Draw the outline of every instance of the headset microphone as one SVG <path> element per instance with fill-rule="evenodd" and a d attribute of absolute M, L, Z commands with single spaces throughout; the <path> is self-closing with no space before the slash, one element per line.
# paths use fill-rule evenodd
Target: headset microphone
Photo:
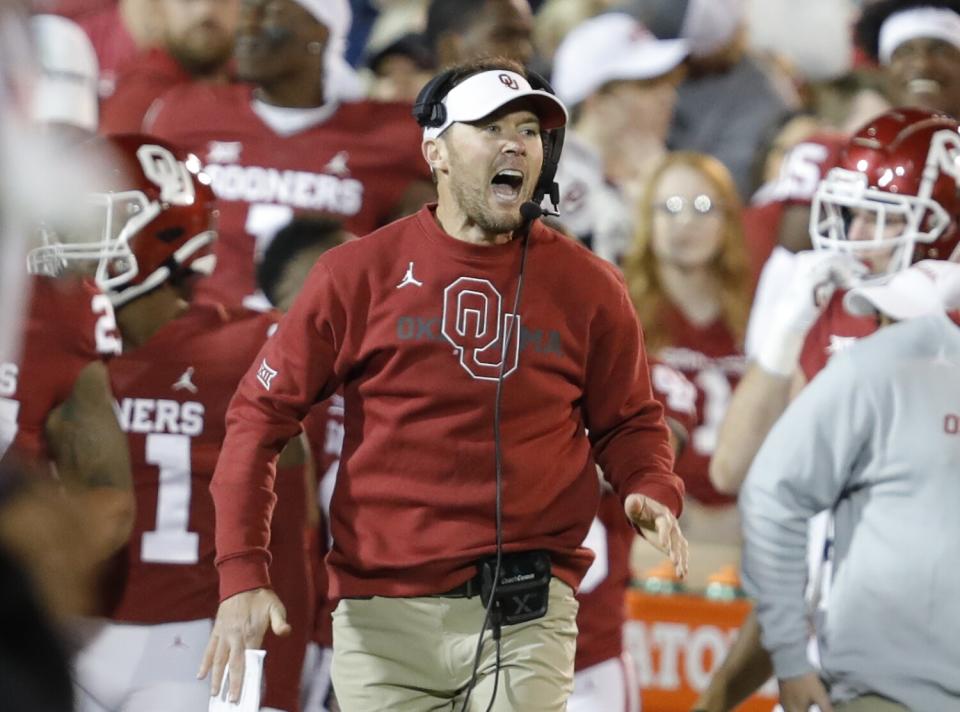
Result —
<path fill-rule="evenodd" d="M 545 213 L 542 207 L 531 201 L 528 201 L 521 204 L 519 211 L 525 225 L 528 225 Z"/>

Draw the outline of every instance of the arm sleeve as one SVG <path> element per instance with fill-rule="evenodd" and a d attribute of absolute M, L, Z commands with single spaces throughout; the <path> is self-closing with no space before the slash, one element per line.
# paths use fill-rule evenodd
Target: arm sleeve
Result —
<path fill-rule="evenodd" d="M 662 406 L 653 396 L 641 327 L 621 281 L 619 300 L 610 321 L 600 326 L 600 333 L 591 339 L 587 365 L 584 404 L 585 419 L 595 458 L 606 478 L 622 500 L 634 493 L 646 495 L 670 508 L 678 516 L 682 508 L 684 488 L 681 480 L 672 472 L 673 458 Z"/>
<path fill-rule="evenodd" d="M 226 414 L 226 435 L 210 487 L 216 511 L 216 542 L 221 600 L 242 591 L 270 585 L 268 547 L 271 516 L 275 500 L 273 489 L 278 454 L 288 440 L 301 432 L 300 422 L 314 403 L 331 392 L 338 382 L 336 360 L 342 349 L 347 318 L 327 266 L 320 262 L 312 271 L 304 290 L 288 314 L 281 319 L 277 333 L 266 343 L 241 381 Z"/>
<path fill-rule="evenodd" d="M 849 353 L 837 357 L 788 407 L 764 442 L 751 467 L 740 496 L 744 544 L 742 558 L 743 578 L 746 591 L 755 599 L 764 648 L 771 654 L 777 678 L 795 677 L 813 670 L 805 655 L 809 633 L 804 593 L 807 577 L 807 523 L 814 514 L 832 507 L 853 478 L 874 426 L 875 410 L 870 404 L 867 386 L 859 377 Z"/>

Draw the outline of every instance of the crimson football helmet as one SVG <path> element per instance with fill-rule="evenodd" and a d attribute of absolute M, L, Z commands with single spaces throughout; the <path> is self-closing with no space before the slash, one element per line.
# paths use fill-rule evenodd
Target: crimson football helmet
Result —
<path fill-rule="evenodd" d="M 922 259 L 956 259 L 960 255 L 958 221 L 960 217 L 960 124 L 947 115 L 922 109 L 899 108 L 890 110 L 870 121 L 850 138 L 843 150 L 839 166 L 832 169 L 820 183 L 814 196 L 810 219 L 810 232 L 815 248 L 849 252 L 872 267 L 872 278 L 884 278 Z"/>
<path fill-rule="evenodd" d="M 117 307 L 152 290 L 174 276 L 188 271 L 210 274 L 215 263 L 211 247 L 216 235 L 217 212 L 209 178 L 201 172 L 199 159 L 151 136 L 130 134 L 95 138 L 78 149 L 93 168 L 90 178 L 91 185 L 84 204 L 44 228 L 43 233 L 44 245 L 28 253 L 28 269 L 31 273 L 55 275 L 72 263 L 95 263 L 95 280 Z"/>

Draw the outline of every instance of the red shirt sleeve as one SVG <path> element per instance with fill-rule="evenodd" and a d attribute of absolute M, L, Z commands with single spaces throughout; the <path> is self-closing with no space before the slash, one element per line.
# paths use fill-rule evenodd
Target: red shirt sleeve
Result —
<path fill-rule="evenodd" d="M 591 340 L 585 387 L 584 410 L 594 455 L 606 478 L 623 501 L 632 493 L 643 494 L 667 506 L 677 515 L 681 512 L 684 491 L 682 480 L 672 472 L 673 458 L 661 404 L 653 396 L 641 327 L 621 279 L 620 303 L 614 307 L 610 319 Z"/>
<path fill-rule="evenodd" d="M 347 313 L 340 305 L 329 270 L 322 262 L 314 268 L 300 296 L 289 313 L 281 321 L 276 334 L 266 343 L 241 381 L 228 409 L 226 417 L 227 432 L 211 485 L 216 511 L 216 542 L 221 600 L 240 592 L 270 585 L 268 544 L 271 515 L 276 499 L 273 489 L 278 454 L 288 440 L 300 432 L 302 420 L 316 401 L 329 395 L 339 382 L 334 375 L 335 355 L 342 349 Z"/>

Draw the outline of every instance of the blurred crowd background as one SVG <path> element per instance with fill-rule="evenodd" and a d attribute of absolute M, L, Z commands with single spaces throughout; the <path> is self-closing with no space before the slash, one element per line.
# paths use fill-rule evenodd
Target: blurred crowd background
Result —
<path fill-rule="evenodd" d="M 222 244 L 244 228 L 258 239 L 245 248 L 250 285 L 211 281 L 210 295 L 250 307 L 279 306 L 261 280 L 276 281 L 276 266 L 264 259 L 279 232 L 350 239 L 416 209 L 432 195 L 409 107 L 426 81 L 444 65 L 488 54 L 513 58 L 547 77 L 571 113 L 559 175 L 562 229 L 622 269 L 645 330 L 656 391 L 688 421 L 677 469 L 688 489 L 683 527 L 691 543 L 691 576 L 683 585 L 656 566 L 652 548 L 635 549 L 630 576 L 667 590 L 704 591 L 713 579 L 736 589 L 741 535 L 735 496 L 739 484 L 711 474 L 711 460 L 728 403 L 762 337 L 748 328 L 762 270 L 778 249 L 793 253 L 810 248 L 809 211 L 816 184 L 838 160 L 843 141 L 856 129 L 891 106 L 911 105 L 960 116 L 960 48 L 935 38 L 891 55 L 878 45 L 879 23 L 894 8 L 918 3 L 877 0 L 367 0 L 161 0 L 2 0 L 0 20 L 0 208 L 0 362 L 16 360 L 29 293 L 24 265 L 36 216 L 82 193 L 90 175 L 65 152 L 67 145 L 94 134 L 154 134 L 197 155 L 220 202 Z M 80 523 L 47 491 L 28 501 L 0 483 L 0 541 L 44 591 L 39 604 L 61 617 L 90 611 L 87 600 L 63 594 L 86 586 L 94 564 L 79 554 L 64 555 L 63 541 L 78 546 Z M 321 156 L 303 170 L 336 177 L 339 192 L 329 205 L 299 205 L 266 215 L 256 231 L 250 227 L 254 211 L 236 217 L 234 208 L 283 201 L 249 197 L 259 189 L 249 173 L 236 177 L 242 133 L 250 130 L 233 103 L 217 104 L 218 87 L 247 86 L 245 98 L 263 123 L 254 136 L 261 166 L 291 169 L 296 156 Z M 330 133 L 308 133 L 341 105 L 366 102 L 341 150 Z M 35 622 L 9 621 L 3 637 L 16 639 L 0 662 L 0 678 L 46 618 L 38 609 Z M 365 183 L 364 204 L 350 207 L 349 179 Z M 30 123 L 56 127 L 54 139 L 26 129 Z M 253 289 L 253 259 L 260 266 L 260 289 Z M 57 542 L 50 547 L 33 535 L 40 530 Z M 921 2 L 960 11 L 958 2 Z M 304 528 L 317 524 L 304 512 Z"/>

